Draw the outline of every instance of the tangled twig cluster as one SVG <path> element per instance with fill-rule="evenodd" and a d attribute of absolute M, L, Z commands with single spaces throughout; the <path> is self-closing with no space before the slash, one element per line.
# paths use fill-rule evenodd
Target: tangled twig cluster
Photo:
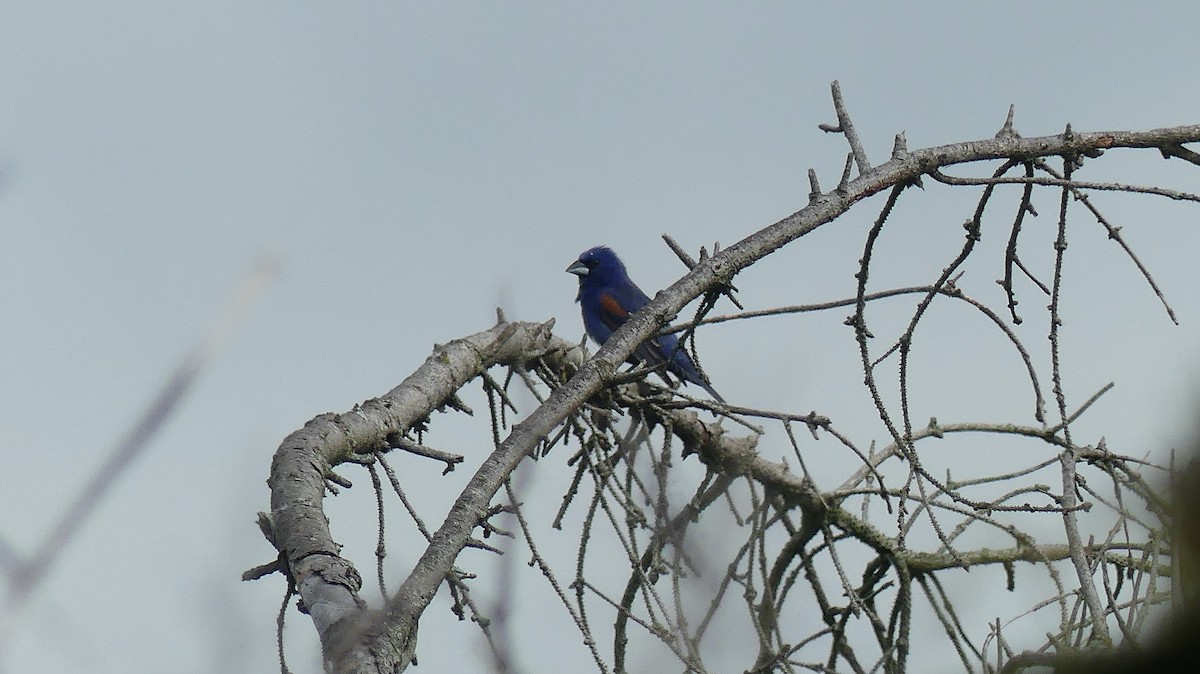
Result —
<path fill-rule="evenodd" d="M 824 193 L 811 170 L 809 205 L 780 222 L 695 259 L 674 244 L 690 271 L 629 321 L 591 359 L 541 325 L 500 321 L 495 328 L 438 348 L 422 368 L 390 393 L 343 414 L 318 417 L 282 443 L 272 469 L 272 511 L 260 520 L 280 558 L 250 575 L 283 570 L 314 622 L 334 671 L 399 671 L 415 657 L 417 622 L 442 583 L 448 583 L 455 612 L 478 623 L 492 644 L 497 670 L 508 671 L 507 613 L 488 615 L 471 596 L 472 574 L 455 565 L 464 547 L 501 552 L 521 545 L 550 588 L 599 671 L 636 671 L 630 649 L 647 641 L 658 643 L 688 672 L 724 671 L 733 651 L 746 671 L 909 671 L 919 619 L 940 626 L 944 646 L 969 670 L 1015 670 L 1050 654 L 1141 639 L 1141 628 L 1173 591 L 1167 506 L 1153 485 L 1163 465 L 1077 438 L 1071 427 L 1110 386 L 1071 406 L 1065 391 L 1060 336 L 1068 223 L 1077 220 L 1076 202 L 1118 244 L 1175 321 L 1174 312 L 1150 272 L 1089 194 L 1112 191 L 1195 202 L 1200 196 L 1162 187 L 1076 180 L 1081 167 L 1113 148 L 1154 149 L 1165 157 L 1200 164 L 1184 143 L 1200 142 L 1200 125 L 1138 132 L 1076 133 L 1024 139 L 1013 128 L 1012 112 L 994 139 L 909 151 L 901 133 L 887 162 L 872 166 L 835 82 L 836 123 L 821 128 L 844 136 L 851 148 L 836 188 Z M 870 429 L 841 427 L 830 414 L 760 409 L 695 400 L 617 369 L 629 353 L 690 302 L 703 297 L 692 321 L 673 327 L 690 343 L 699 326 L 773 315 L 851 309 L 846 321 L 857 347 L 863 384 L 882 425 L 880 438 Z M 1003 336 L 1031 391 L 1030 418 L 1022 422 L 918 422 L 911 401 L 914 351 L 932 308 L 946 303 L 968 309 Z M 865 198 L 887 192 L 864 242 L 853 286 L 842 299 L 720 316 L 710 315 L 722 297 L 732 297 L 735 274 L 837 217 Z M 421 559 L 378 611 L 365 608 L 358 571 L 341 557 L 320 507 L 325 490 L 348 483 L 333 468 L 343 462 L 365 464 L 376 490 L 379 518 L 376 576 L 384 589 L 385 480 L 423 536 Z M 980 191 L 956 254 L 927 283 L 877 289 L 872 283 L 882 233 L 897 221 L 896 205 L 927 177 L 949 189 Z M 387 453 L 397 451 L 459 467 L 464 458 L 425 445 L 421 434 L 435 409 L 467 410 L 457 391 L 477 377 L 488 401 L 493 447 L 435 530 L 425 524 Z M 1010 590 L 1042 574 L 1054 588 L 1031 600 L 1027 613 L 1057 612 L 1044 644 L 1009 643 L 1005 622 L 971 625 L 962 610 L 973 601 L 946 588 L 947 572 L 990 567 L 1002 570 Z M 550 526 L 571 530 L 576 549 L 568 561 L 546 541 L 544 510 L 533 516 L 513 478 L 518 465 L 556 449 L 573 471 Z M 951 436 L 1040 444 L 1047 452 L 1003 471 L 953 476 L 923 451 L 930 442 Z M 999 271 L 1004 307 L 967 294 L 960 277 L 973 260 L 989 212 L 1006 211 L 1007 245 Z M 1046 295 L 1047 357 L 1042 360 L 1022 338 L 1018 299 L 1025 291 Z M 1049 253 L 1030 246 L 1021 236 L 1046 190 L 1057 197 L 1057 226 Z M 917 299 L 905 326 L 892 336 L 872 319 L 871 306 L 897 296 Z M 845 451 L 847 469 L 838 479 L 818 478 L 806 463 L 806 453 L 823 442 Z M 538 402 L 538 408 L 513 426 L 518 385 Z M 781 435 L 790 451 L 788 460 L 770 460 L 759 447 Z M 948 168 L 988 164 L 985 177 L 951 177 Z M 1043 278 L 1027 260 L 1047 253 L 1053 270 Z M 1034 523 L 1054 522 L 1054 536 L 1030 533 Z M 1004 185 L 1020 186 L 1011 204 L 1000 197 Z M 715 527 L 722 531 L 720 545 L 703 544 Z M 487 372 L 493 365 L 506 368 L 502 381 Z M 487 542 L 495 533 L 511 543 Z"/>

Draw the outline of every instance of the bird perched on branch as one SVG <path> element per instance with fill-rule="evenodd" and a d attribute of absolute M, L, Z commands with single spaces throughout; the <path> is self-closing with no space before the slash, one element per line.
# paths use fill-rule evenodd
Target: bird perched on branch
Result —
<path fill-rule="evenodd" d="M 576 301 L 580 303 L 586 333 L 601 346 L 634 313 L 650 302 L 649 298 L 628 276 L 625 266 L 609 247 L 597 246 L 584 252 L 565 270 L 579 277 L 579 289 Z M 725 401 L 713 388 L 672 333 L 651 338 L 641 344 L 629 357 L 629 361 L 653 367 L 666 363 L 665 368 L 685 382 L 698 385 L 720 403 Z"/>

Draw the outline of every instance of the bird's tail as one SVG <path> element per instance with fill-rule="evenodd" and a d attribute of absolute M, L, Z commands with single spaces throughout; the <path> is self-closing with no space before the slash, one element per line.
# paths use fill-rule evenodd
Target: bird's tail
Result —
<path fill-rule="evenodd" d="M 696 383 L 718 402 L 725 405 L 725 401 L 723 398 L 708 382 L 702 380 Z"/>

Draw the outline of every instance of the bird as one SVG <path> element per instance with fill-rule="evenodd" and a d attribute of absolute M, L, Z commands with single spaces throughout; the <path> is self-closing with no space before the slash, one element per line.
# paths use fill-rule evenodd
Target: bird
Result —
<path fill-rule="evenodd" d="M 649 298 L 630 278 L 623 263 L 613 250 L 605 246 L 596 246 L 583 252 L 565 271 L 578 276 L 578 292 L 576 300 L 580 305 L 585 329 L 590 338 L 601 346 L 633 314 L 650 302 Z M 650 338 L 642 343 L 628 358 L 629 362 L 654 367 L 665 363 L 667 370 L 685 382 L 699 386 L 720 403 L 725 402 L 698 369 L 690 356 L 678 343 L 678 339 L 673 333 Z"/>

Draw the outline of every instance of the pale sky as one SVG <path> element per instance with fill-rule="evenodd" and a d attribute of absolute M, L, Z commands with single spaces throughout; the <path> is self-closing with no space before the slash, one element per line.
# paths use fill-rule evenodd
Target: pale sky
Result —
<path fill-rule="evenodd" d="M 871 159 L 884 162 L 900 130 L 911 148 L 992 137 L 1012 103 L 1021 134 L 1159 127 L 1200 122 L 1196 2 L 1167 2 L 1141 14 L 1118 2 L 902 3 L 412 3 L 116 2 L 99 4 L 6 0 L 0 3 L 0 338 L 0 445 L 6 472 L 0 495 L 0 541 L 20 555 L 32 551 L 78 489 L 213 320 L 255 258 L 276 254 L 284 268 L 169 423 L 69 547 L 21 621 L 0 664 L 8 672 L 277 672 L 273 624 L 284 586 L 281 577 L 241 584 L 240 572 L 275 556 L 254 525 L 255 512 L 269 508 L 265 477 L 281 438 L 319 413 L 343 411 L 396 385 L 428 356 L 434 345 L 490 327 L 498 305 L 514 320 L 558 320 L 557 334 L 575 341 L 583 334 L 566 265 L 592 244 L 612 245 L 650 295 L 684 271 L 658 237 L 668 231 L 690 249 L 734 242 L 804 206 L 812 166 L 826 189 L 836 184 L 847 150 L 843 138 L 816 129 L 834 120 L 828 83 L 838 79 Z M 1086 218 L 1072 232 L 1070 291 L 1077 293 L 1063 330 L 1072 344 L 1067 395 L 1077 404 L 1109 380 L 1118 386 L 1097 410 L 1095 431 L 1129 454 L 1163 451 L 1191 429 L 1200 351 L 1200 295 L 1195 293 L 1196 207 L 1143 198 L 1100 200 L 1163 287 L 1181 320 L 1173 327 L 1132 265 Z M 885 438 L 864 405 L 851 337 L 841 312 L 707 329 L 699 338 L 706 371 L 730 402 L 842 418 L 862 441 Z M 878 197 L 736 279 L 748 309 L 849 297 L 864 232 L 882 205 Z M 929 282 L 957 248 L 975 194 L 938 199 L 932 189 L 907 203 L 886 239 L 879 283 Z M 986 399 L 939 401 L 955 381 L 969 387 L 981 354 L 954 334 L 930 350 L 918 397 L 933 412 L 964 420 L 993 409 Z M 440 596 L 422 627 L 419 672 L 455 671 L 464 649 L 484 664 L 478 630 L 454 622 Z M 490 445 L 479 425 L 439 429 L 447 450 L 467 455 L 467 465 L 447 479 L 433 466 L 412 462 L 414 499 L 451 499 Z M 360 548 L 359 570 L 373 578 L 373 500 L 365 473 L 346 471 L 358 486 L 335 503 L 334 536 Z M 1097 162 L 1090 176 L 1200 191 L 1200 170 L 1147 155 L 1131 164 Z M 288 628 L 290 664 L 298 674 L 319 671 L 311 621 L 292 610 Z M 1000 260 L 964 276 L 964 290 L 995 301 Z M 524 672 L 555 667 L 542 648 L 517 652 Z M 1044 303 L 1027 285 L 1021 297 L 1031 322 Z M 393 587 L 416 550 L 394 550 Z M 983 240 L 1000 251 L 1007 233 L 1001 217 Z M 553 456 L 535 467 L 560 479 L 570 471 Z M 1040 321 L 1022 336 L 1043 347 L 1045 327 Z M 1027 394 L 1003 412 L 1028 415 Z M 1056 215 L 1048 206 L 1038 223 L 1050 228 Z M 997 362 L 1019 367 L 999 345 Z"/>

